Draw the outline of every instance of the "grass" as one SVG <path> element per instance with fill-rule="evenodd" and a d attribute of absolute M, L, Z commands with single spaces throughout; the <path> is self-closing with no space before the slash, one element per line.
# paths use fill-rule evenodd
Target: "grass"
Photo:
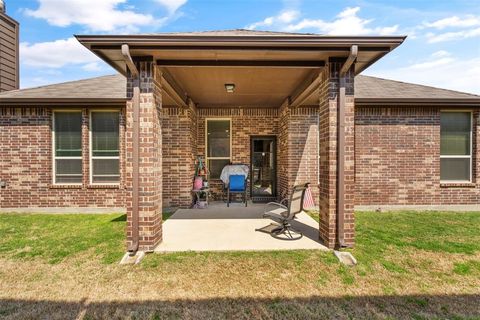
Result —
<path fill-rule="evenodd" d="M 198 253 L 149 254 L 139 266 L 121 266 L 117 264 L 124 251 L 125 216 L 119 215 L 31 215 L 10 214 L 0 215 L 0 318 L 69 318 L 100 319 L 104 318 L 121 319 L 227 319 L 350 319 L 354 318 L 375 319 L 480 319 L 480 248 L 480 213 L 410 212 L 383 213 L 361 212 L 356 214 L 357 244 L 351 251 L 360 263 L 354 268 L 344 267 L 330 252 L 308 251 Z M 319 217 L 314 211 L 309 214 Z"/>
<path fill-rule="evenodd" d="M 0 253 L 5 257 L 29 260 L 39 258 L 50 263 L 58 263 L 69 257 L 86 252 L 92 252 L 92 256 L 99 258 L 104 263 L 110 263 L 117 262 L 124 252 L 125 215 L 115 214 L 100 215 L 96 214 L 79 214 L 59 215 L 37 214 L 28 215 L 24 214 L 0 214 Z"/>

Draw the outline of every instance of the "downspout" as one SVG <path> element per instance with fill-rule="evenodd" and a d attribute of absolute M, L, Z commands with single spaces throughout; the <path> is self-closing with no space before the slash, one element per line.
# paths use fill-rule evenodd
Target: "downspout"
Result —
<path fill-rule="evenodd" d="M 337 169 L 338 172 L 337 179 L 337 238 L 339 247 L 342 248 L 346 247 L 344 234 L 345 202 L 345 189 L 344 185 L 345 171 L 345 111 L 346 89 L 346 75 L 350 68 L 357 58 L 358 50 L 358 45 L 352 45 L 349 56 L 341 68 L 339 74 L 339 93 L 337 101 L 338 105 L 338 142 L 337 146 L 338 150 Z"/>
<path fill-rule="evenodd" d="M 139 125 L 140 107 L 140 89 L 139 72 L 131 57 L 128 44 L 122 44 L 121 49 L 122 54 L 127 67 L 130 72 L 133 79 L 133 93 L 132 102 L 133 112 L 132 135 L 132 163 L 133 167 L 132 174 L 132 212 L 131 223 L 132 241 L 128 249 L 129 255 L 134 255 L 137 251 L 139 247 L 139 167 L 139 141 L 140 143 L 139 135 L 140 129 Z"/>

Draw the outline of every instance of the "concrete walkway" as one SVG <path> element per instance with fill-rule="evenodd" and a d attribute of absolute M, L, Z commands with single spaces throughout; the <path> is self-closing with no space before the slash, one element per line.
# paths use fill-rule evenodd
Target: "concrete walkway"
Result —
<path fill-rule="evenodd" d="M 276 239 L 266 233 L 254 230 L 266 226 L 273 221 L 262 217 L 264 204 L 251 204 L 246 208 L 241 204 L 236 203 L 227 208 L 226 203 L 212 203 L 208 209 L 180 209 L 163 224 L 163 242 L 154 250 L 159 253 L 189 251 L 247 251 L 280 250 L 312 249 L 329 250 L 318 241 L 318 223 L 305 213 L 298 214 L 296 219 L 291 225 L 305 234 L 300 240 L 282 240 Z"/>

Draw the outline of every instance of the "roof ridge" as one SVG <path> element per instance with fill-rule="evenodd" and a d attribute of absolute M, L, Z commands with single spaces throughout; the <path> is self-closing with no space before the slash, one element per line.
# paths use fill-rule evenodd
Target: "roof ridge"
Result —
<path fill-rule="evenodd" d="M 121 75 L 118 73 L 116 74 L 104 75 L 95 77 L 87 78 L 80 79 L 67 81 L 42 85 L 33 87 L 23 88 L 1 92 L 0 93 L 0 98 L 2 94 L 6 94 L 23 91 L 38 89 L 40 89 L 52 86 L 56 86 L 65 84 L 69 84 L 77 82 L 88 81 L 95 79 L 110 77 Z"/>
<path fill-rule="evenodd" d="M 174 31 L 168 32 L 148 33 L 146 34 L 155 35 L 171 35 L 182 34 L 186 35 L 190 34 L 193 35 L 197 35 L 213 33 L 236 33 L 234 32 L 241 33 L 239 32 L 248 33 L 259 33 L 275 35 L 289 35 L 296 36 L 294 35 L 317 36 L 321 36 L 321 34 L 313 33 L 293 32 L 277 31 L 265 30 L 261 30 L 242 28 L 237 28 L 233 29 L 216 29 L 196 31 Z M 141 33 L 137 35 L 142 35 Z"/>
<path fill-rule="evenodd" d="M 235 28 L 237 29 L 232 29 L 216 30 L 212 30 L 209 32 L 216 31 L 214 32 L 223 31 L 238 31 L 255 32 L 259 32 L 277 34 L 292 34 L 315 35 L 319 35 L 319 34 L 307 32 L 288 32 L 284 31 L 268 30 L 260 30 L 244 28 Z"/>
<path fill-rule="evenodd" d="M 409 82 L 405 82 L 403 81 L 385 78 L 375 76 L 363 75 L 356 75 L 362 77 L 366 77 L 378 79 L 385 81 L 389 81 L 408 85 L 421 86 L 421 87 L 433 89 L 457 93 L 465 94 L 480 98 L 480 95 L 475 94 L 473 93 L 460 91 L 449 89 L 432 86 L 421 84 Z"/>

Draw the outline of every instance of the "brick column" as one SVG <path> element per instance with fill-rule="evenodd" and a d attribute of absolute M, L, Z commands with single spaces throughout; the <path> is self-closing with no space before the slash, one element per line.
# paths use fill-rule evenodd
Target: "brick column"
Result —
<path fill-rule="evenodd" d="M 139 250 L 150 251 L 162 241 L 162 144 L 161 111 L 162 106 L 161 91 L 161 72 L 155 65 L 153 61 L 135 61 L 140 73 L 140 120 L 139 185 Z M 127 124 L 126 135 L 126 177 L 127 199 L 127 241 L 129 245 L 132 240 L 132 178 L 133 166 L 132 155 L 133 147 L 132 138 L 133 116 L 133 103 L 128 101 L 126 111 Z M 132 97 L 133 80 L 129 77 L 127 83 L 127 96 Z"/>
<path fill-rule="evenodd" d="M 338 106 L 337 102 L 339 89 L 339 72 L 344 61 L 330 61 L 322 75 L 323 79 L 320 86 L 319 117 L 320 179 L 320 196 L 319 200 L 320 208 L 320 238 L 328 248 L 338 247 L 336 218 L 337 212 L 337 158 L 338 154 L 337 143 L 337 136 L 338 120 L 337 116 Z M 354 240 L 354 127 L 354 74 L 351 69 L 347 74 L 345 113 L 345 167 L 344 190 L 345 195 L 344 208 L 345 215 L 344 224 L 345 242 L 347 246 L 354 246 Z"/>

